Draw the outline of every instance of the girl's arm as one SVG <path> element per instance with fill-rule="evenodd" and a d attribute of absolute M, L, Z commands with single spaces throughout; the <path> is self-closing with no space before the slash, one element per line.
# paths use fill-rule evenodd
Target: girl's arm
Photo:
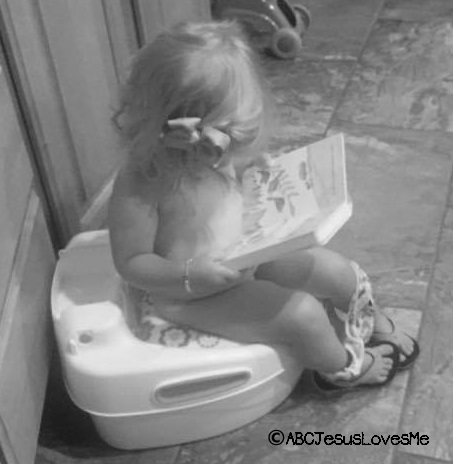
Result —
<path fill-rule="evenodd" d="M 131 168 L 126 166 L 119 173 L 116 180 L 109 207 L 108 222 L 113 258 L 116 269 L 123 279 L 134 286 L 149 291 L 156 297 L 166 299 L 191 299 L 210 295 L 235 285 L 240 282 L 242 275 L 210 260 L 198 260 L 192 263 L 189 269 L 190 285 L 194 293 L 188 293 L 184 284 L 185 262 L 166 259 L 154 253 L 154 246 L 158 225 L 158 214 L 157 205 L 153 199 L 152 182 L 141 173 Z"/>

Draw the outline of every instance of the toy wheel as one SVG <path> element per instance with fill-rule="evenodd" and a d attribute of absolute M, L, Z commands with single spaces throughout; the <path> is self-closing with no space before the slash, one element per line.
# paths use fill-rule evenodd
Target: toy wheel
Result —
<path fill-rule="evenodd" d="M 308 9 L 300 5 L 294 5 L 293 7 L 296 14 L 298 14 L 301 20 L 305 27 L 305 30 L 307 30 L 311 22 L 311 17 L 310 13 Z"/>
<path fill-rule="evenodd" d="M 281 29 L 276 31 L 272 38 L 271 48 L 273 53 L 278 57 L 284 59 L 290 59 L 294 58 L 298 55 L 302 48 L 302 43 L 301 38 L 295 30 L 291 29 Z"/>

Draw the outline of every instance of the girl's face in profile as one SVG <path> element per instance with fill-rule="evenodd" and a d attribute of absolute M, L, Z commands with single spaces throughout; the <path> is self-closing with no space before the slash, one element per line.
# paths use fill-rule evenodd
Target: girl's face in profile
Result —
<path fill-rule="evenodd" d="M 248 147 L 240 150 L 236 152 L 233 150 L 223 155 L 227 158 L 224 162 L 230 164 L 240 179 L 245 170 L 257 157 L 257 152 L 252 147 Z"/>

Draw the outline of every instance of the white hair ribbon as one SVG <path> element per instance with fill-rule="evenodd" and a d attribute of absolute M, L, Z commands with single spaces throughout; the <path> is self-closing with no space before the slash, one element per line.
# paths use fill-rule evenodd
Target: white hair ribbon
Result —
<path fill-rule="evenodd" d="M 163 143 L 166 148 L 179 149 L 207 160 L 215 169 L 219 166 L 223 155 L 227 150 L 231 142 L 229 135 L 217 128 L 207 125 L 203 125 L 200 118 L 191 117 L 168 120 L 161 135 Z"/>

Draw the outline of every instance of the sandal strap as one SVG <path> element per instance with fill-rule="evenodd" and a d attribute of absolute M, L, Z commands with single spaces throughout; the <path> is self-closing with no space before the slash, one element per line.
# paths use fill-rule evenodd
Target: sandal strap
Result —
<path fill-rule="evenodd" d="M 383 342 L 387 341 L 393 344 L 397 347 L 398 353 L 405 357 L 403 361 L 399 361 L 399 369 L 405 369 L 411 366 L 415 361 L 419 355 L 420 349 L 418 343 L 415 339 L 405 332 L 401 330 L 401 334 L 402 333 L 412 341 L 413 347 L 412 351 L 408 354 L 402 352 L 400 345 L 400 341 L 395 332 L 396 328 L 393 320 L 386 315 L 385 316 L 391 325 L 391 332 L 384 332 L 376 331 L 371 335 L 371 340 Z"/>
<path fill-rule="evenodd" d="M 384 385 L 391 381 L 395 375 L 398 368 L 398 353 L 397 348 L 392 342 L 378 342 L 368 346 L 368 348 L 364 351 L 372 357 L 372 361 L 365 371 L 356 377 L 350 380 L 330 380 L 324 375 L 317 372 L 314 373 L 314 381 L 316 386 L 322 391 L 329 392 L 343 390 L 352 390 L 365 387 L 370 388 Z M 382 357 L 391 358 L 393 361 L 393 365 L 388 374 L 387 378 L 383 382 L 367 383 L 358 383 L 358 381 L 367 375 L 374 365 L 376 360 L 376 356 L 369 348 L 376 348 L 383 345 L 390 345 L 393 349 L 391 353 L 381 355 Z"/>

